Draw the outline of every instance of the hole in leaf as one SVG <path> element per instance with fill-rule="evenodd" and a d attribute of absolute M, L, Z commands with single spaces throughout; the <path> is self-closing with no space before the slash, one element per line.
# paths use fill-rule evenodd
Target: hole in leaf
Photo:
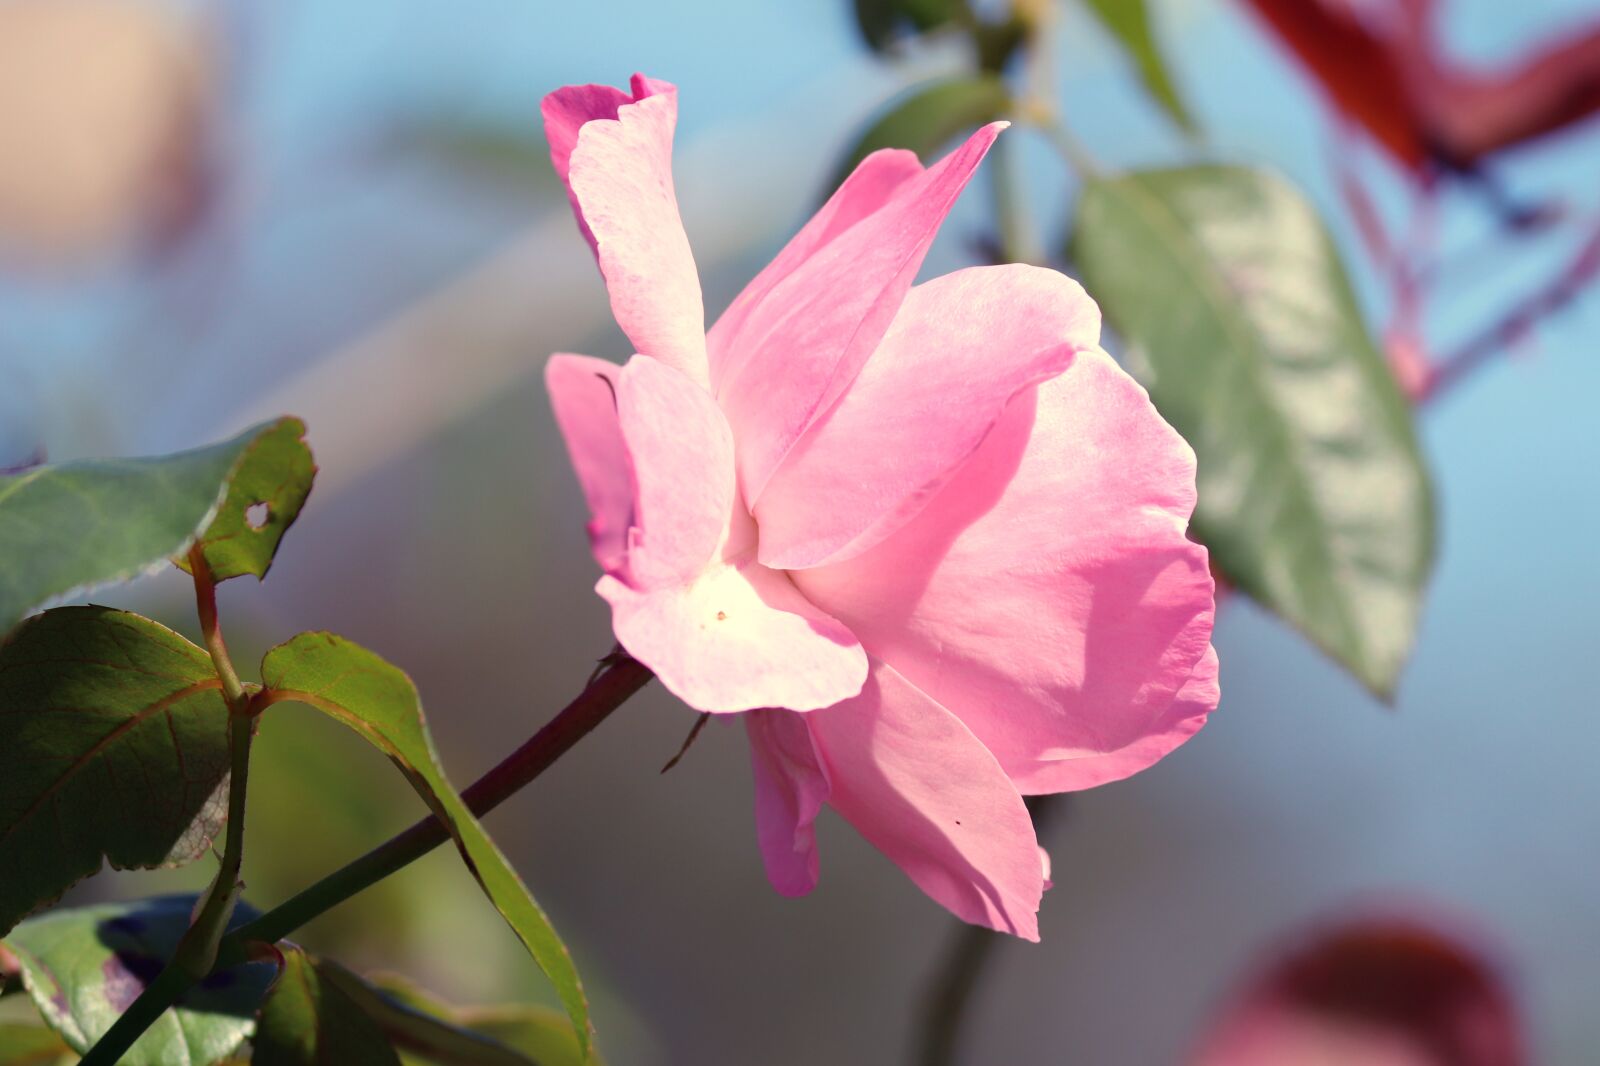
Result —
<path fill-rule="evenodd" d="M 261 530 L 266 526 L 272 516 L 269 504 L 261 501 L 247 508 L 245 512 L 245 521 L 252 530 Z"/>

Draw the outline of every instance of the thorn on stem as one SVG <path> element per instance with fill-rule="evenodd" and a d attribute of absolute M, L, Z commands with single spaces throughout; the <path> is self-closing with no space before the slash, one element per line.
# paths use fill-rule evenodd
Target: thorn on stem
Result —
<path fill-rule="evenodd" d="M 675 767 L 682 759 L 695 741 L 707 722 L 711 718 L 711 713 L 701 713 L 695 722 L 677 753 L 662 767 L 660 773 L 664 774 Z"/>

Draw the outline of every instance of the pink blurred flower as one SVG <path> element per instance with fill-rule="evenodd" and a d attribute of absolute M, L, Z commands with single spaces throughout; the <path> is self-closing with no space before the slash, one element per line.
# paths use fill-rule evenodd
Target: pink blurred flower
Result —
<path fill-rule="evenodd" d="M 819 876 L 813 821 L 827 802 L 931 896 L 963 919 L 1035 939 L 1044 874 L 1022 795 L 1083 789 L 1145 768 L 1196 732 L 1218 699 L 1207 553 L 1184 536 L 1194 501 L 1194 455 L 1098 344 L 1099 311 L 1076 283 L 1052 270 L 1020 265 L 975 267 L 912 285 L 935 232 L 1004 123 L 990 125 L 926 170 L 907 150 L 871 154 L 707 332 L 695 264 L 677 211 L 670 162 L 678 94 L 673 86 L 639 75 L 628 92 L 600 85 L 562 88 L 542 105 L 553 161 L 602 270 L 617 320 L 639 352 L 624 367 L 578 355 L 555 355 L 546 372 L 554 407 L 591 511 L 589 533 L 619 642 L 694 709 L 745 713 L 755 774 L 758 834 L 770 881 L 786 895 L 807 893 Z"/>
<path fill-rule="evenodd" d="M 1522 1066 L 1526 1061 L 1521 1015 L 1501 971 L 1464 929 L 1446 929 L 1438 916 L 1425 910 L 1416 915 L 1374 915 L 1350 919 L 1334 927 L 1318 929 L 1260 973 L 1226 1011 L 1190 1060 L 1193 1066 Z"/>

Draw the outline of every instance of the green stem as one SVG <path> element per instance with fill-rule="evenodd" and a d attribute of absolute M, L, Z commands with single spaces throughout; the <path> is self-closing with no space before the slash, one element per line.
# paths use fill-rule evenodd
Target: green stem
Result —
<path fill-rule="evenodd" d="M 205 978 L 214 968 L 226 928 L 242 891 L 241 879 L 250 752 L 255 726 L 249 712 L 249 698 L 228 655 L 218 619 L 214 579 L 198 544 L 189 556 L 204 642 L 221 683 L 229 718 L 230 776 L 226 835 L 221 863 L 192 924 L 179 942 L 172 959 L 81 1060 L 91 1066 L 113 1066 L 141 1036 L 196 983 Z"/>

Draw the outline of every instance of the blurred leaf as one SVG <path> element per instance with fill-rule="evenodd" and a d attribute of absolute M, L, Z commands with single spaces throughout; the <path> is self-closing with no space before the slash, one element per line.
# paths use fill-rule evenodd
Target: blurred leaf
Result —
<path fill-rule="evenodd" d="M 382 986 L 367 982 L 348 970 L 330 968 L 328 976 L 384 1030 L 397 1048 L 424 1061 L 445 1066 L 560 1066 L 567 1060 L 582 1066 L 582 1058 L 554 1061 L 529 1057 L 492 1038 L 458 1026 L 452 1022 L 456 1012 L 407 983 Z M 567 1039 L 576 1056 L 577 1042 L 570 1022 L 558 1011 L 547 1012 Z"/>
<path fill-rule="evenodd" d="M 1003 81 L 987 74 L 944 79 L 915 87 L 891 101 L 882 115 L 865 131 L 845 158 L 835 175 L 829 190 L 836 188 L 867 155 L 882 148 L 909 148 L 925 161 L 947 143 L 965 131 L 1002 117 L 1010 107 L 1010 97 Z"/>
<path fill-rule="evenodd" d="M 96 607 L 56 609 L 26 621 L 0 649 L 0 934 L 83 878 L 99 871 L 103 858 L 122 869 L 182 864 L 203 855 L 225 819 L 228 768 L 227 713 L 211 660 L 204 651 L 159 624 L 130 613 Z"/>
<path fill-rule="evenodd" d="M 77 1057 L 53 1031 L 42 1026 L 18 1024 L 0 1024 L 0 1066 L 55 1066 L 59 1063 L 77 1061 Z"/>
<path fill-rule="evenodd" d="M 310 450 L 304 440 L 305 426 L 299 419 L 287 417 L 267 426 L 252 440 L 229 479 L 227 494 L 218 512 L 199 539 L 214 580 L 220 581 L 247 574 L 265 578 L 284 533 L 293 524 L 310 492 L 316 470 Z M 187 559 L 179 558 L 178 565 L 188 573 Z"/>
<path fill-rule="evenodd" d="M 418 117 L 399 123 L 387 133 L 390 144 L 401 151 L 447 168 L 464 178 L 489 182 L 525 194 L 554 193 L 560 188 L 551 165 L 548 143 L 535 126 L 465 116 L 451 115 L 435 117 Z"/>
<path fill-rule="evenodd" d="M 1153 34 L 1146 0 L 1084 0 L 1105 28 L 1122 46 L 1133 60 L 1146 91 L 1165 111 L 1175 124 L 1186 131 L 1194 131 L 1195 125 L 1173 82 Z"/>
<path fill-rule="evenodd" d="M 946 24 L 960 16 L 965 8 L 965 0 L 854 0 L 854 9 L 858 28 L 864 41 L 873 52 L 881 53 L 888 49 L 905 30 L 924 33 Z"/>
<path fill-rule="evenodd" d="M 39 466 L 13 476 L 0 477 L 0 633 L 42 603 L 107 583 L 130 579 L 186 551 L 220 506 L 232 472 L 257 438 L 278 428 L 277 422 L 254 428 L 228 442 L 161 458 L 89 461 Z"/>
<path fill-rule="evenodd" d="M 57 911 L 22 923 L 6 940 L 21 962 L 25 986 L 46 1022 L 77 1052 L 86 1052 L 161 971 L 188 927 L 196 896 L 186 895 Z M 234 1054 L 255 1029 L 255 1012 L 273 977 L 273 966 L 256 963 L 214 974 L 186 994 L 178 1006 L 158 1019 L 121 1060 L 121 1066 L 168 1066 L 173 1063 L 215 1063 Z M 252 909 L 242 903 L 234 913 L 235 925 L 255 915 Z"/>
<path fill-rule="evenodd" d="M 254 1044 L 252 1066 L 399 1066 L 399 1057 L 379 1024 L 343 991 L 342 983 L 329 979 L 330 964 L 309 958 L 299 947 L 285 943 L 279 945 L 285 964 L 262 1006 Z"/>
<path fill-rule="evenodd" d="M 1410 409 L 1367 332 L 1339 256 L 1314 211 L 1297 190 L 1276 177 L 1249 169 L 1208 166 L 1136 173 L 1087 183 L 1070 252 L 1089 288 L 1128 347 L 1129 368 L 1146 386 L 1160 412 L 1185 436 L 1198 455 L 1199 499 L 1193 529 L 1227 579 L 1299 628 L 1380 696 L 1389 698 L 1414 640 L 1435 540 L 1432 488 L 1415 438 Z"/>
<path fill-rule="evenodd" d="M 569 953 L 531 894 L 444 775 L 427 730 L 417 692 L 406 674 L 362 647 L 329 633 L 304 633 L 269 651 L 262 663 L 262 677 L 275 699 L 290 699 L 315 707 L 351 727 L 389 756 L 450 831 L 471 873 L 550 979 L 587 1047 L 590 1031 L 587 1000 Z"/>

